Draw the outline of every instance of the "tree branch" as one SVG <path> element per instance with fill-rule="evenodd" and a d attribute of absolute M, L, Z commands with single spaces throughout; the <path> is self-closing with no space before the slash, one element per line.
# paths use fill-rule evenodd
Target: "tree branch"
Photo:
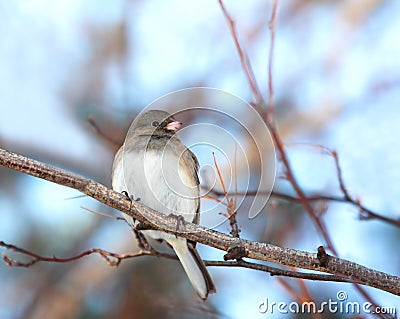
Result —
<path fill-rule="evenodd" d="M 253 93 L 254 101 L 253 106 L 263 118 L 265 123 L 269 129 L 277 151 L 277 155 L 285 170 L 286 178 L 293 188 L 298 198 L 299 202 L 304 208 L 312 220 L 318 231 L 324 239 L 327 246 L 334 255 L 338 255 L 336 249 L 328 233 L 324 223 L 314 210 L 310 202 L 295 177 L 290 163 L 284 148 L 284 145 L 278 133 L 273 117 L 274 102 L 273 100 L 274 90 L 273 92 L 272 73 L 269 79 L 269 84 L 270 104 L 267 110 L 264 108 L 266 104 L 261 93 L 258 95 L 258 85 L 253 73 L 250 61 L 245 53 L 244 49 L 238 40 L 237 31 L 235 27 L 235 22 L 224 6 L 222 0 L 219 0 L 220 6 L 224 14 L 226 20 L 230 26 L 231 34 L 238 52 L 242 67 L 248 81 L 250 89 Z M 360 285 L 355 285 L 356 289 L 373 305 L 375 309 L 379 306 Z M 277 1 L 274 1 L 270 23 L 274 25 L 276 18 Z M 270 55 L 273 51 L 273 38 L 270 47 Z M 274 37 L 275 31 L 274 26 L 271 30 L 271 36 Z M 272 71 L 271 67 L 271 62 L 268 69 Z"/>
<path fill-rule="evenodd" d="M 0 149 L 0 165 L 77 190 L 107 205 L 131 216 L 141 222 L 149 225 L 152 229 L 159 230 L 198 242 L 217 249 L 229 252 L 239 247 L 243 253 L 243 257 L 272 262 L 277 264 L 323 272 L 345 277 L 349 279 L 400 296 L 400 278 L 389 274 L 367 268 L 358 264 L 332 256 L 326 255 L 323 263 L 317 258 L 317 254 L 305 252 L 264 243 L 237 238 L 191 223 L 179 221 L 173 216 L 167 216 L 138 203 L 129 201 L 124 195 L 117 193 L 94 181 L 69 172 L 2 149 Z"/>
<path fill-rule="evenodd" d="M 226 9 L 224 4 L 222 0 L 218 0 L 221 9 L 230 30 L 236 49 L 238 53 L 239 57 L 246 79 L 249 84 L 254 99 L 257 103 L 262 104 L 264 99 L 260 90 L 253 71 L 249 58 L 247 54 L 243 48 L 239 40 L 238 31 L 237 33 L 236 25 L 234 20 Z"/>
<path fill-rule="evenodd" d="M 327 201 L 338 202 L 351 205 L 352 206 L 359 209 L 360 213 L 360 220 L 378 220 L 393 225 L 391 226 L 400 227 L 400 219 L 392 218 L 373 211 L 362 204 L 360 200 L 346 197 L 344 196 L 339 196 L 320 194 L 313 194 L 311 195 L 306 195 L 307 200 L 311 202 L 322 201 Z M 300 199 L 296 196 L 277 191 L 272 191 L 270 196 L 285 200 L 300 203 Z M 252 190 L 243 192 L 239 191 L 234 193 L 238 196 L 254 196 L 257 194 L 263 194 L 263 192 L 251 191 Z M 227 195 L 233 195 L 230 193 L 224 194 L 224 193 L 213 188 L 208 194 L 220 197 L 224 197 Z M 264 194 L 268 195 L 269 191 Z"/>
<path fill-rule="evenodd" d="M 75 261 L 89 255 L 95 254 L 99 254 L 108 265 L 114 267 L 119 265 L 122 260 L 145 256 L 149 256 L 160 257 L 169 259 L 178 260 L 177 256 L 173 254 L 159 252 L 151 247 L 148 249 L 142 249 L 136 253 L 129 253 L 119 254 L 96 248 L 89 249 L 71 257 L 62 258 L 54 256 L 50 257 L 43 256 L 28 250 L 0 241 L 0 246 L 12 251 L 31 257 L 30 261 L 22 261 L 8 257 L 5 253 L 2 255 L 4 262 L 11 267 L 29 267 L 39 262 L 45 262 L 66 263 Z M 271 276 L 282 276 L 301 279 L 324 281 L 344 282 L 355 283 L 355 282 L 348 278 L 341 276 L 329 275 L 323 274 L 307 273 L 296 271 L 288 270 L 261 264 L 253 263 L 241 260 L 233 261 L 214 261 L 206 260 L 204 262 L 206 266 L 238 267 L 251 269 L 270 273 Z"/>
<path fill-rule="evenodd" d="M 161 253 L 153 250 L 140 250 L 139 252 L 135 253 L 118 254 L 101 249 L 95 248 L 90 249 L 83 252 L 75 256 L 64 258 L 54 257 L 56 256 L 49 257 L 45 257 L 25 249 L 0 241 L 0 246 L 4 247 L 9 250 L 20 253 L 27 256 L 32 258 L 28 261 L 22 261 L 11 258 L 4 254 L 1 256 L 6 264 L 11 267 L 29 267 L 39 262 L 44 262 L 65 263 L 78 260 L 83 257 L 93 254 L 99 254 L 106 263 L 110 266 L 118 266 L 122 260 L 127 259 L 148 255 L 154 255 L 152 256 L 162 257 L 170 259 L 178 259 L 175 255 Z"/>

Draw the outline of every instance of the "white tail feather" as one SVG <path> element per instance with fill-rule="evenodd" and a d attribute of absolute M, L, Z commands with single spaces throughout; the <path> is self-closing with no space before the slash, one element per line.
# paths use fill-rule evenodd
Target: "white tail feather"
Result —
<path fill-rule="evenodd" d="M 176 239 L 168 241 L 174 249 L 192 285 L 198 294 L 202 299 L 206 299 L 208 294 L 208 289 L 205 277 L 198 263 L 192 254 L 189 250 L 186 239 L 180 238 L 176 238 Z"/>

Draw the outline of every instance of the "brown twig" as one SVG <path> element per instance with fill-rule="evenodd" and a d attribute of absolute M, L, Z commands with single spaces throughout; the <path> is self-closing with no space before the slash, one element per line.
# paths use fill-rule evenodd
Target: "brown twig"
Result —
<path fill-rule="evenodd" d="M 80 208 L 94 214 L 99 215 L 103 217 L 104 217 L 117 220 L 126 222 L 125 218 L 113 216 L 108 214 L 97 211 L 81 206 Z"/>
<path fill-rule="evenodd" d="M 345 184 L 341 167 L 338 154 L 336 150 L 332 150 L 326 147 L 324 147 L 325 152 L 332 156 L 337 174 L 338 181 L 340 190 L 344 197 L 339 198 L 333 197 L 326 197 L 326 199 L 348 203 L 358 208 L 360 212 L 360 219 L 366 220 L 367 219 L 375 219 L 383 221 L 398 227 L 400 227 L 400 219 L 396 219 L 384 216 L 377 213 L 363 206 L 360 200 L 355 198 L 349 193 L 348 189 Z"/>
<path fill-rule="evenodd" d="M 212 153 L 214 164 L 216 168 L 217 172 L 222 188 L 225 195 L 225 196 L 227 195 L 227 191 L 225 186 L 224 181 L 222 177 L 222 175 L 217 162 L 216 159 L 215 154 L 213 151 Z"/>
<path fill-rule="evenodd" d="M 208 195 L 202 195 L 201 198 L 202 198 L 214 201 L 219 203 L 225 206 L 228 206 L 228 204 L 224 202 L 224 201 L 212 196 Z"/>
<path fill-rule="evenodd" d="M 340 188 L 343 194 L 345 199 L 350 202 L 352 202 L 352 199 L 345 186 L 342 174 L 341 165 L 340 167 L 338 156 L 336 151 L 334 150 L 330 151 L 330 152 L 334 160 L 336 169 L 337 170 L 337 174 L 339 185 Z"/>
<path fill-rule="evenodd" d="M 219 168 L 219 166 L 216 160 L 215 154 L 213 151 L 212 154 L 214 162 L 221 185 L 223 190 L 224 198 L 226 198 L 227 202 L 226 204 L 224 203 L 227 208 L 227 215 L 224 214 L 228 219 L 230 223 L 231 228 L 230 232 L 233 237 L 239 238 L 240 236 L 240 231 L 241 231 L 237 223 L 236 214 L 237 216 L 236 197 L 235 193 L 233 198 L 230 198 L 226 189 L 222 174 Z M 235 175 L 236 173 L 236 166 L 235 168 Z M 214 198 L 213 198 L 213 200 L 219 200 Z M 236 185 L 235 183 L 235 187 L 236 189 Z M 236 161 L 235 164 L 236 165 Z"/>
<path fill-rule="evenodd" d="M 274 118 L 274 96 L 273 73 L 273 60 L 275 43 L 276 23 L 278 3 L 278 0 L 274 0 L 269 24 L 270 34 L 270 46 L 269 50 L 268 73 L 268 86 L 269 96 L 268 113 L 269 121 L 272 122 Z"/>
<path fill-rule="evenodd" d="M 359 200 L 347 199 L 343 197 L 321 194 L 315 194 L 311 195 L 306 195 L 307 200 L 311 202 L 320 201 L 330 201 L 343 203 L 351 205 L 359 209 L 362 215 L 361 219 L 366 220 L 374 219 L 382 221 L 397 227 L 400 227 L 400 219 L 391 218 L 380 214 L 364 206 Z M 270 196 L 286 200 L 300 203 L 300 199 L 298 197 L 288 194 L 277 191 L 272 191 Z M 257 194 L 261 194 L 269 195 L 268 191 L 264 193 L 259 191 L 248 191 L 242 192 L 238 191 L 236 194 L 239 196 L 254 196 Z M 213 189 L 209 193 L 215 196 L 225 196 L 223 193 L 217 190 Z M 228 195 L 232 195 L 229 192 Z"/>
<path fill-rule="evenodd" d="M 122 145 L 121 144 L 110 136 L 108 135 L 99 127 L 94 118 L 92 115 L 88 115 L 87 118 L 88 123 L 90 124 L 98 135 L 108 142 L 118 147 Z"/>
<path fill-rule="evenodd" d="M 323 151 L 324 154 L 331 156 L 334 160 L 335 169 L 337 173 L 339 188 L 343 196 L 339 196 L 320 194 L 306 195 L 307 200 L 311 202 L 318 201 L 331 201 L 345 203 L 353 206 L 359 209 L 360 213 L 360 219 L 365 220 L 371 220 L 373 219 L 382 221 L 397 227 L 400 227 L 400 219 L 391 218 L 376 212 L 364 206 L 360 200 L 352 197 L 349 192 L 344 182 L 342 171 L 339 160 L 339 156 L 335 150 L 332 150 L 325 146 L 306 143 L 295 143 L 295 145 L 302 145 L 317 148 Z M 272 191 L 271 196 L 294 202 L 300 202 L 299 198 L 295 196 L 277 191 Z M 254 196 L 258 194 L 262 194 L 269 195 L 269 192 L 251 191 L 240 192 L 236 190 L 235 194 L 239 196 Z M 215 196 L 225 196 L 225 194 L 217 190 L 213 189 L 209 192 Z"/>
<path fill-rule="evenodd" d="M 234 185 L 235 191 L 233 197 L 228 199 L 228 205 L 227 210 L 229 215 L 229 219 L 231 228 L 230 232 L 232 236 L 239 238 L 241 230 L 238 225 L 237 220 L 237 167 L 236 154 L 237 148 L 235 143 L 234 165 Z"/>
<path fill-rule="evenodd" d="M 263 104 L 263 98 L 257 82 L 247 54 L 241 45 L 239 39 L 238 34 L 236 28 L 235 22 L 229 13 L 226 9 L 224 4 L 222 0 L 219 0 L 219 4 L 223 13 L 224 17 L 227 22 L 239 56 L 240 61 L 242 65 L 243 70 L 250 87 L 254 99 L 256 103 Z"/>
<path fill-rule="evenodd" d="M 294 190 L 300 202 L 312 220 L 314 224 L 317 228 L 319 232 L 323 237 L 329 250 L 335 255 L 337 255 L 337 251 L 323 221 L 319 217 L 315 212 L 313 208 L 294 175 L 293 170 L 290 163 L 286 153 L 281 139 L 273 123 L 269 123 L 268 125 L 276 147 L 278 151 L 280 160 L 285 168 L 285 174 L 287 179 L 290 183 Z"/>
<path fill-rule="evenodd" d="M 234 20 L 227 11 L 222 1 L 223 0 L 219 0 L 219 3 L 225 17 L 225 18 L 229 25 L 231 34 L 238 52 L 242 67 L 254 96 L 254 103 L 253 105 L 263 118 L 270 131 L 275 146 L 277 150 L 278 157 L 282 163 L 285 170 L 285 176 L 292 186 L 300 202 L 308 213 L 314 223 L 326 242 L 328 248 L 336 255 L 337 252 L 322 220 L 317 216 L 299 184 L 294 176 L 289 160 L 284 149 L 284 145 L 278 133 L 272 118 L 269 118 L 268 114 L 264 111 L 265 102 L 262 95 L 259 91 L 257 81 L 251 71 L 252 69 L 251 64 L 243 48 L 239 42 Z M 269 93 L 273 95 L 273 86 L 272 84 L 268 87 L 272 89 Z M 272 13 L 272 17 L 276 17 L 276 13 Z"/>
<path fill-rule="evenodd" d="M 122 260 L 127 259 L 133 258 L 145 255 L 152 255 L 154 256 L 172 259 L 177 259 L 176 255 L 167 254 L 158 252 L 154 250 L 142 250 L 136 253 L 117 254 L 101 249 L 95 248 L 87 250 L 77 255 L 68 258 L 48 257 L 42 256 L 25 249 L 0 241 L 0 246 L 12 251 L 20 253 L 31 257 L 31 261 L 21 261 L 14 259 L 9 258 L 4 252 L 2 255 L 4 261 L 8 266 L 17 267 L 29 267 L 39 262 L 44 262 L 65 263 L 78 260 L 83 257 L 93 254 L 99 254 L 106 263 L 110 266 L 118 266 Z"/>
<path fill-rule="evenodd" d="M 76 261 L 84 257 L 94 254 L 99 254 L 108 265 L 114 267 L 119 265 L 123 260 L 144 256 L 151 256 L 177 260 L 177 256 L 174 254 L 162 253 L 157 251 L 152 248 L 133 253 L 129 253 L 119 254 L 108 251 L 102 249 L 94 248 L 84 251 L 74 256 L 65 258 L 61 258 L 53 256 L 49 257 L 43 256 L 23 248 L 0 241 L 0 246 L 12 251 L 31 257 L 31 261 L 22 261 L 10 258 L 5 254 L 2 255 L 4 262 L 11 267 L 30 267 L 39 262 L 66 263 Z M 270 273 L 271 276 L 281 276 L 311 280 L 342 282 L 353 282 L 351 279 L 341 276 L 319 274 L 305 273 L 297 271 L 287 270 L 260 264 L 248 262 L 243 260 L 235 261 L 214 261 L 206 260 L 205 262 L 206 266 L 239 267 L 262 271 Z"/>
<path fill-rule="evenodd" d="M 298 290 L 286 280 L 283 278 L 278 278 L 279 282 L 286 292 L 289 294 L 291 298 L 301 304 L 303 303 L 307 303 L 312 302 L 316 303 L 305 283 L 305 281 L 299 278 L 296 278 L 295 282 L 298 286 Z M 311 318 L 315 318 L 317 319 L 321 318 L 321 314 L 317 312 L 313 312 L 312 314 L 311 312 Z"/>

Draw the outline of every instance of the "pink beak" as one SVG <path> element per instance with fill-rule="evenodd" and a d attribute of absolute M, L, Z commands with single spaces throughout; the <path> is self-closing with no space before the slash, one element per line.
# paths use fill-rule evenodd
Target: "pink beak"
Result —
<path fill-rule="evenodd" d="M 178 130 L 181 126 L 183 124 L 177 121 L 173 121 L 173 122 L 168 123 L 166 127 L 166 129 L 170 131 L 174 131 L 174 132 Z"/>

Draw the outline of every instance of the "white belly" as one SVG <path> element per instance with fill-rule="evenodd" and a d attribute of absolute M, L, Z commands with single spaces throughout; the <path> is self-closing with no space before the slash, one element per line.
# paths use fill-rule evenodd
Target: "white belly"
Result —
<path fill-rule="evenodd" d="M 113 189 L 118 192 L 127 191 L 129 195 L 135 199 L 140 198 L 140 203 L 149 207 L 161 213 L 166 214 L 182 215 L 186 221 L 192 222 L 197 211 L 199 191 L 196 183 L 196 179 L 191 176 L 189 171 L 181 165 L 178 157 L 174 154 L 166 152 L 162 155 L 155 152 L 149 152 L 134 155 L 130 153 L 119 151 L 120 160 L 115 162 L 113 177 Z M 165 239 L 165 232 L 161 237 L 160 232 L 146 231 L 147 234 L 156 239 L 160 238 Z M 127 220 L 131 223 L 132 219 L 128 216 Z"/>

